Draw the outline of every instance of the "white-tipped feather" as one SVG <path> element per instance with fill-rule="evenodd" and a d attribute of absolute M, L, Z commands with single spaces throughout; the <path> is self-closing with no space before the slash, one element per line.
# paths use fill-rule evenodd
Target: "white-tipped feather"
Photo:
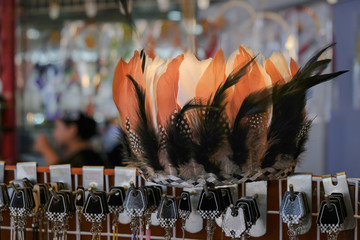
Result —
<path fill-rule="evenodd" d="M 156 121 L 158 121 L 157 116 L 158 108 L 156 92 L 159 79 L 166 71 L 167 67 L 170 62 L 169 58 L 161 67 L 159 67 L 157 75 L 155 77 L 151 87 L 150 90 L 154 103 L 154 107 L 152 109 L 152 119 L 155 129 L 158 130 L 159 123 Z"/>
<path fill-rule="evenodd" d="M 165 61 L 161 58 L 157 56 L 152 60 L 151 58 L 147 57 L 145 64 L 144 75 L 146 86 L 149 101 L 153 124 L 156 130 L 158 130 L 158 126 L 156 118 L 157 112 L 156 95 L 156 91 L 153 90 L 157 88 L 154 85 L 155 80 L 159 78 L 160 73 L 163 73 L 162 68 Z"/>
<path fill-rule="evenodd" d="M 229 76 L 230 74 L 234 69 L 233 67 L 236 56 L 239 54 L 239 50 L 238 49 L 232 53 L 228 59 L 226 63 L 226 76 Z"/>
<path fill-rule="evenodd" d="M 191 53 L 187 53 L 184 55 L 184 59 L 180 66 L 179 71 L 179 85 L 178 92 L 177 101 L 180 107 L 183 107 L 184 105 L 195 97 L 195 92 L 197 84 L 201 77 L 204 72 L 212 60 L 213 59 L 209 59 L 200 61 Z"/>
<path fill-rule="evenodd" d="M 289 82 L 291 78 L 291 77 L 288 66 L 285 59 L 284 55 L 280 52 L 280 53 L 275 52 L 271 55 L 270 59 L 273 63 L 276 68 L 284 79 L 286 81 L 284 82 Z"/>

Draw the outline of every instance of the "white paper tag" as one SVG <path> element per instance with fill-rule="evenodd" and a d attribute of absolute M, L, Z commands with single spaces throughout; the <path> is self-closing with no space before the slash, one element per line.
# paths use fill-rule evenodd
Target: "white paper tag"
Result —
<path fill-rule="evenodd" d="M 95 189 L 103 191 L 104 189 L 104 167 L 102 166 L 98 166 L 94 167 L 90 166 L 84 166 L 83 169 L 83 186 L 85 189 L 91 187 L 92 185 Z"/>
<path fill-rule="evenodd" d="M 115 167 L 114 172 L 114 180 L 115 186 L 128 186 L 129 188 L 130 184 L 129 184 L 132 180 L 132 182 L 136 183 L 136 168 L 122 167 Z"/>
<path fill-rule="evenodd" d="M 64 164 L 62 165 L 53 165 L 49 166 L 50 176 L 50 181 L 53 182 L 60 182 L 64 183 L 65 187 L 65 189 L 70 190 L 72 190 L 71 171 L 71 165 L 69 164 Z"/>
<path fill-rule="evenodd" d="M 22 163 L 17 163 L 16 172 L 16 179 L 21 179 L 26 178 L 30 180 L 31 182 L 36 183 L 37 181 L 37 171 L 36 166 L 37 168 L 37 163 L 35 162 L 20 162 Z"/>

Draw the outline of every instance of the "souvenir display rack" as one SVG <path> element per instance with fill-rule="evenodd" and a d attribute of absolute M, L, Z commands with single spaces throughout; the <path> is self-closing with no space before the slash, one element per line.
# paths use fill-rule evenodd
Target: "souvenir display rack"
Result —
<path fill-rule="evenodd" d="M 287 232 L 287 226 L 280 221 L 279 214 L 279 207 L 286 188 L 286 179 L 272 180 L 267 183 L 268 188 L 267 199 L 267 224 L 266 233 L 263 237 L 255 238 L 251 237 L 251 239 L 288 239 Z M 326 239 L 326 235 L 321 233 L 319 228 L 316 224 L 316 219 L 323 196 L 324 190 L 322 182 L 322 177 L 316 176 L 312 176 L 312 225 L 310 231 L 304 235 L 301 236 L 297 239 Z M 358 239 L 359 233 L 358 225 L 360 216 L 358 204 L 359 200 L 359 178 L 347 178 L 352 203 L 355 214 L 356 226 L 354 230 L 348 230 L 340 233 L 337 239 Z M 75 216 L 69 221 L 69 227 L 67 234 L 67 239 L 88 239 L 91 235 L 90 230 L 90 224 L 83 219 L 81 226 L 77 226 L 77 217 Z M 4 239 L 10 239 L 10 221 L 9 210 L 3 211 L 3 221 L 1 224 L 1 237 Z M 102 225 L 101 239 L 113 239 L 113 234 L 111 228 L 111 223 L 112 219 L 109 215 Z M 82 185 L 82 169 L 78 168 L 71 169 L 72 186 L 73 190 Z M 104 169 L 104 190 L 109 191 L 110 186 L 114 186 L 114 169 Z M 50 181 L 49 167 L 37 167 L 37 181 L 40 183 L 46 183 Z M 6 165 L 5 167 L 4 182 L 7 184 L 16 177 L 16 166 Z M 119 226 L 118 239 L 128 239 L 131 237 L 130 226 L 121 224 Z M 164 239 L 164 230 L 158 226 L 151 226 L 152 234 L 150 239 Z M 206 239 L 205 227 L 199 233 L 185 233 L 185 239 Z M 172 231 L 172 239 L 182 239 L 181 221 L 177 221 L 176 227 Z M 218 226 L 215 232 L 214 239 L 231 239 L 226 237 Z M 175 188 L 167 188 L 167 194 L 174 196 L 180 195 L 181 189 Z M 26 236 L 29 240 L 32 234 L 31 219 L 27 219 Z M 238 197 L 244 196 L 244 183 L 238 186 Z M 137 173 L 137 185 L 140 186 L 144 185 L 144 180 Z M 51 229 L 48 229 L 49 234 Z"/>

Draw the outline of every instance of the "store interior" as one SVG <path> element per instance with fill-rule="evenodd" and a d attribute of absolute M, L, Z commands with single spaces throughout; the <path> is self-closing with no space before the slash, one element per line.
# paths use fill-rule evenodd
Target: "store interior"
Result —
<path fill-rule="evenodd" d="M 223 49 L 226 59 L 237 46 L 242 44 L 267 58 L 275 51 L 281 51 L 288 60 L 291 56 L 301 66 L 316 51 L 330 43 L 337 42 L 336 46 L 326 54 L 334 59 L 333 64 L 325 71 L 350 70 L 350 72 L 332 81 L 315 87 L 308 92 L 307 113 L 314 119 L 306 149 L 296 170 L 318 174 L 333 173 L 344 170 L 355 177 L 357 172 L 357 159 L 360 154 L 357 144 L 357 139 L 360 128 L 357 123 L 359 116 L 358 54 L 359 50 L 358 29 L 360 16 L 358 12 L 358 1 L 316 1 L 296 0 L 288 1 L 268 0 L 246 1 L 211 1 L 207 0 L 189 1 L 158 0 L 144 1 L 137 0 L 131 1 L 131 9 L 136 32 L 131 30 L 118 2 L 101 0 L 77 1 L 47 1 L 34 0 L 30 1 L 19 1 L 7 7 L 3 4 L 3 11 L 13 11 L 14 24 L 8 33 L 4 26 L 2 34 L 13 34 L 13 50 L 14 66 L 9 69 L 10 75 L 3 77 L 2 97 L 10 91 L 14 96 L 13 103 L 3 105 L 4 112 L 8 127 L 4 126 L 4 141 L 2 158 L 9 163 L 28 161 L 37 161 L 41 167 L 47 163 L 36 151 L 34 143 L 38 133 L 43 133 L 53 142 L 51 134 L 56 117 L 63 109 L 77 109 L 92 115 L 98 125 L 99 134 L 93 139 L 95 148 L 105 157 L 116 146 L 119 134 L 116 123 L 118 115 L 112 99 L 111 89 L 114 69 L 119 59 L 130 60 L 135 49 L 142 49 L 164 58 L 172 58 L 186 51 L 194 52 L 199 60 L 213 57 L 217 49 Z M 5 58 L 4 53 L 2 74 L 11 60 Z M 2 46 L 3 52 L 9 43 L 4 40 Z M 6 24 L 10 21 L 3 16 L 2 23 Z"/>

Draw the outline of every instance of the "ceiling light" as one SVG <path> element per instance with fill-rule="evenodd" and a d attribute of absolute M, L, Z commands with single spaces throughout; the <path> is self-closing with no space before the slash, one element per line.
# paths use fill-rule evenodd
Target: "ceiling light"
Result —
<path fill-rule="evenodd" d="M 199 8 L 199 9 L 204 10 L 208 8 L 210 4 L 210 0 L 197 0 L 197 4 Z"/>
<path fill-rule="evenodd" d="M 157 0 L 159 10 L 161 11 L 159 12 L 167 12 L 170 8 L 170 1 L 168 0 Z"/>
<path fill-rule="evenodd" d="M 97 4 L 95 0 L 86 0 L 85 3 L 85 11 L 87 16 L 91 18 L 95 17 L 97 14 Z"/>
<path fill-rule="evenodd" d="M 81 77 L 81 84 L 83 88 L 88 88 L 90 84 L 90 80 L 89 75 L 85 74 Z"/>
<path fill-rule="evenodd" d="M 180 21 L 182 17 L 182 15 L 180 11 L 170 11 L 167 16 L 168 16 L 168 19 L 172 21 Z"/>
<path fill-rule="evenodd" d="M 60 14 L 60 7 L 58 3 L 58 1 L 54 0 L 52 1 L 50 1 L 49 6 L 49 15 L 50 19 L 54 20 L 58 18 Z"/>
<path fill-rule="evenodd" d="M 26 31 L 26 35 L 28 39 L 34 40 L 39 39 L 40 35 L 40 33 L 37 29 L 31 28 L 30 28 Z"/>

